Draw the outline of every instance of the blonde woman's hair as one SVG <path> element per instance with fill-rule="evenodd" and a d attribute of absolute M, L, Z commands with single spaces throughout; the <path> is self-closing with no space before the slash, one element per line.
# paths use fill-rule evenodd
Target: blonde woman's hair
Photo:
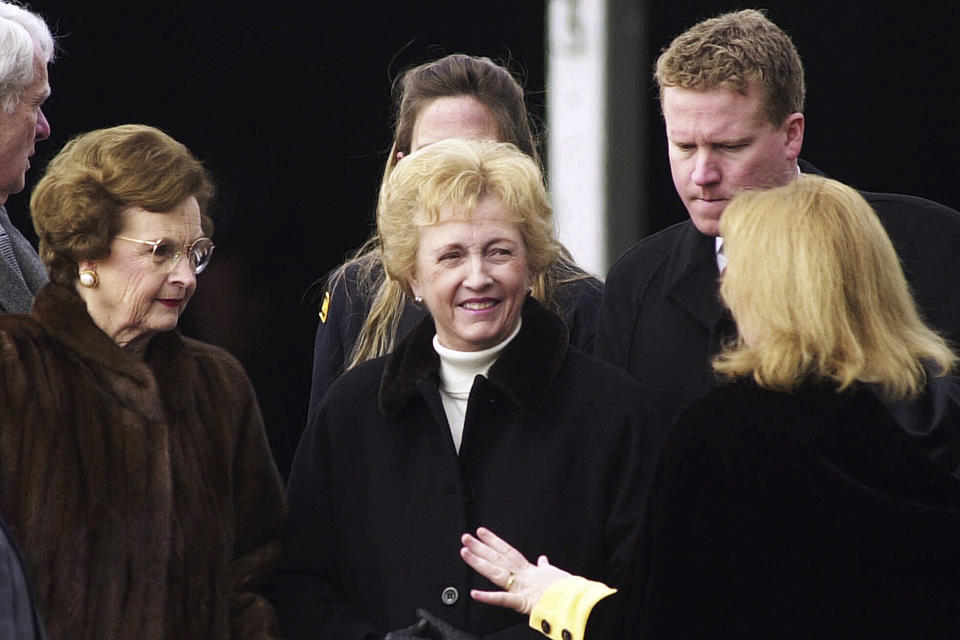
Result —
<path fill-rule="evenodd" d="M 955 364 L 957 358 L 942 338 L 923 323 L 914 303 L 895 249 L 872 208 L 857 191 L 836 181 L 813 175 L 803 175 L 788 185 L 765 191 L 746 191 L 733 198 L 719 223 L 727 264 L 720 291 L 740 330 L 740 337 L 713 359 L 714 370 L 729 378 L 751 375 L 760 386 L 789 393 L 805 381 L 830 382 L 842 390 L 857 382 L 877 383 L 890 399 L 913 398 L 925 388 L 927 369 L 936 375 L 945 375 Z"/>
<path fill-rule="evenodd" d="M 528 268 L 534 281 L 554 266 L 563 250 L 557 239 L 553 212 L 540 170 L 532 158 L 510 143 L 449 139 L 438 142 L 412 154 L 399 163 L 381 188 L 377 211 L 377 231 L 386 277 L 360 332 L 358 354 L 383 349 L 392 350 L 393 344 L 387 344 L 390 327 L 381 319 L 413 296 L 408 280 L 415 270 L 421 228 L 438 223 L 442 211 L 451 206 L 457 215 L 469 220 L 481 198 L 488 196 L 498 197 L 517 225 L 524 244 Z"/>

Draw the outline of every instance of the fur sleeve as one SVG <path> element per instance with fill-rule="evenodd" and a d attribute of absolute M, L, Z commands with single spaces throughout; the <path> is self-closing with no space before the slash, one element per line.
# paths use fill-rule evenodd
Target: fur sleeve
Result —
<path fill-rule="evenodd" d="M 281 481 L 269 449 L 261 414 L 252 386 L 245 373 L 241 369 L 237 387 L 243 390 L 244 399 L 238 438 L 234 452 L 233 483 L 235 518 L 235 544 L 233 566 L 233 592 L 231 600 L 231 638 L 262 639 L 278 637 L 275 614 L 269 602 L 259 591 L 263 581 L 280 560 L 282 530 L 286 514 Z"/>

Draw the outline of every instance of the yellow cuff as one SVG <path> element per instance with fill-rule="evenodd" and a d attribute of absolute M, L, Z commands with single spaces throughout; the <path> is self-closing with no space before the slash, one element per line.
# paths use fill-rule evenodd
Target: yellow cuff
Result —
<path fill-rule="evenodd" d="M 534 607 L 529 617 L 529 626 L 554 640 L 583 640 L 587 621 L 594 606 L 602 599 L 617 592 L 603 583 L 591 581 L 578 576 L 572 576 L 562 579 L 549 587 Z"/>

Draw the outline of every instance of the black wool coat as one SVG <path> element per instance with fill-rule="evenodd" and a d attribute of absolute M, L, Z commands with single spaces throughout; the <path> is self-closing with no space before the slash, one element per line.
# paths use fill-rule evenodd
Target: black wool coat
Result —
<path fill-rule="evenodd" d="M 937 465 L 899 425 L 875 395 L 862 387 L 843 392 L 812 384 L 791 395 L 765 390 L 747 380 L 716 388 L 679 415 L 666 440 L 651 489 L 641 548 L 642 571 L 636 583 L 644 588 L 637 600 L 638 628 L 630 638 L 939 638 L 956 637 L 960 624 L 960 481 Z M 958 431 L 955 424 L 938 432 L 955 449 Z"/>
<path fill-rule="evenodd" d="M 275 598 L 283 633 L 293 640 L 312 638 L 367 639 L 412 624 L 416 607 L 426 608 L 461 629 L 489 638 L 537 638 L 523 615 L 471 601 L 470 588 L 494 588 L 459 559 L 460 535 L 483 524 L 504 537 L 530 558 L 545 553 L 554 564 L 592 578 L 619 585 L 636 545 L 635 535 L 658 432 L 657 423 L 640 401 L 639 385 L 626 374 L 569 346 L 562 322 L 529 297 L 523 309 L 521 332 L 505 348 L 486 376 L 477 376 L 470 394 L 461 449 L 456 452 L 438 390 L 439 359 L 432 345 L 434 322 L 426 318 L 389 356 L 364 363 L 338 378 L 308 426 L 295 458 L 287 493 L 291 512 L 285 539 L 286 558 Z"/>
<path fill-rule="evenodd" d="M 667 423 L 685 406 L 714 386 L 716 381 L 709 362 L 725 338 L 736 336 L 736 327 L 720 299 L 714 237 L 702 235 L 688 219 L 644 239 L 621 256 L 608 273 L 597 326 L 595 355 L 628 371 L 642 383 L 646 397 Z M 931 201 L 910 196 L 862 192 L 863 197 L 872 205 L 896 248 L 916 302 L 927 322 L 960 347 L 960 244 L 960 213 Z M 807 173 L 820 173 L 805 162 L 801 167 Z"/>

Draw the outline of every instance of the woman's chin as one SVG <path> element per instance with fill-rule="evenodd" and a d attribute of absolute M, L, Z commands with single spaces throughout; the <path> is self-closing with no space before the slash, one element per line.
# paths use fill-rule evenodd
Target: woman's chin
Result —
<path fill-rule="evenodd" d="M 180 311 L 178 307 L 175 309 L 165 309 L 163 314 L 156 318 L 150 324 L 146 332 L 153 333 L 158 333 L 170 331 L 176 328 L 180 317 Z"/>

